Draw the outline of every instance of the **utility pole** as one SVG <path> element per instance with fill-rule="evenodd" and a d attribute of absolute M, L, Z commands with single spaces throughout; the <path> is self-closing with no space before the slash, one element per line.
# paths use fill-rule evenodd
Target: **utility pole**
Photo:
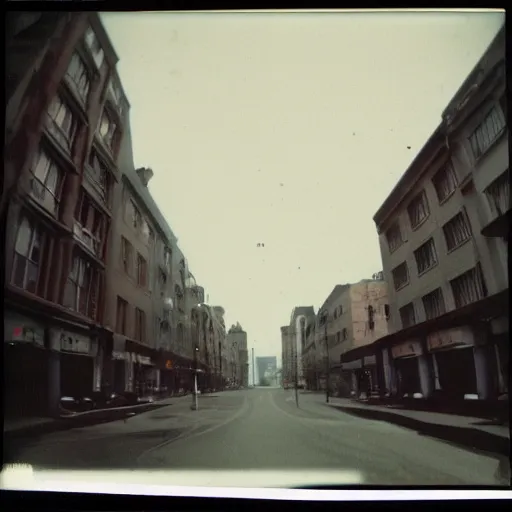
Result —
<path fill-rule="evenodd" d="M 330 368 L 329 349 L 328 340 L 327 319 L 327 314 L 325 317 L 325 335 L 326 355 L 327 353 L 326 362 L 326 403 L 329 403 L 329 398 L 330 376 Z"/>
<path fill-rule="evenodd" d="M 255 370 L 254 353 L 254 346 L 252 349 L 252 357 L 253 379 L 253 387 L 255 387 Z"/>

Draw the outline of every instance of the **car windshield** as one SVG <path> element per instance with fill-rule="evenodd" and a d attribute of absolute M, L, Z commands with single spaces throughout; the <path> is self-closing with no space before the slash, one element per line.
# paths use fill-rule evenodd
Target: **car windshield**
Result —
<path fill-rule="evenodd" d="M 24 464 L 36 471 L 60 471 L 58 479 L 87 474 L 98 482 L 150 482 L 181 486 L 324 488 L 355 486 L 501 486 L 509 484 L 509 322 L 507 252 L 510 190 L 506 87 L 504 9 L 472 11 L 215 11 L 30 13 L 9 11 L 6 40 L 6 101 L 5 176 L 0 213 L 6 235 L 4 331 L 4 463 L 9 467 Z"/>

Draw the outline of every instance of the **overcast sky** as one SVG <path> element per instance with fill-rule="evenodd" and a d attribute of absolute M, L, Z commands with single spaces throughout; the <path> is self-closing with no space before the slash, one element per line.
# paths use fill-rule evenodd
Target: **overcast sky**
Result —
<path fill-rule="evenodd" d="M 373 216 L 439 121 L 441 112 L 505 21 L 502 13 L 253 13 L 136 13 L 102 13 L 103 21 L 120 59 L 118 70 L 130 104 L 135 166 L 150 166 L 155 174 L 148 187 L 176 235 L 198 283 L 204 286 L 211 302 L 225 307 L 227 326 L 239 321 L 248 333 L 249 346 L 260 356 L 281 355 L 280 326 L 288 324 L 293 306 L 302 305 L 319 307 L 336 284 L 368 278 L 382 267 Z"/>

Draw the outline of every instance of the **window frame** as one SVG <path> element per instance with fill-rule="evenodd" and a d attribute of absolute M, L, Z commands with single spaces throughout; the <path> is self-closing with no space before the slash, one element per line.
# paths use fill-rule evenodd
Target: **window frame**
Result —
<path fill-rule="evenodd" d="M 385 235 L 388 246 L 389 253 L 391 254 L 395 252 L 398 248 L 402 246 L 405 242 L 399 221 L 397 220 L 386 230 Z M 395 245 L 391 245 L 391 240 L 395 240 L 395 237 L 390 236 L 393 234 L 398 234 L 399 242 Z"/>
<path fill-rule="evenodd" d="M 403 288 L 409 284 L 410 280 L 409 266 L 408 265 L 406 260 L 404 260 L 404 261 L 394 267 L 391 272 L 393 283 L 395 290 L 396 291 L 397 291 Z M 397 285 L 396 279 L 395 278 L 395 274 L 398 269 L 403 266 L 405 268 L 405 272 L 406 278 L 404 281 Z"/>
<path fill-rule="evenodd" d="M 65 75 L 74 86 L 80 100 L 85 107 L 88 102 L 89 95 L 91 90 L 91 85 L 93 82 L 94 76 L 85 60 L 76 48 L 70 59 Z M 75 73 L 71 74 L 71 69 L 73 62 L 77 62 Z M 81 86 L 81 82 L 85 77 L 86 87 Z"/>
<path fill-rule="evenodd" d="M 417 230 L 430 216 L 430 209 L 427 196 L 425 190 L 423 189 L 412 198 L 409 202 L 407 206 L 407 212 L 409 219 L 410 224 L 413 231 Z M 413 207 L 420 206 L 418 205 L 423 205 L 425 213 L 425 216 L 417 221 L 416 223 L 413 223 L 413 217 L 411 213 Z"/>
<path fill-rule="evenodd" d="M 128 302 L 120 296 L 118 294 L 116 304 L 116 332 L 122 335 L 126 336 L 127 330 L 127 318 Z M 122 311 L 122 322 L 121 329 L 119 329 L 120 325 L 120 321 L 119 314 L 120 311 Z"/>
<path fill-rule="evenodd" d="M 436 193 L 438 199 L 439 205 L 442 205 L 452 197 L 457 189 L 459 182 L 458 178 L 453 165 L 451 161 L 448 161 L 442 168 L 437 171 L 431 179 L 432 184 Z M 443 190 L 443 183 L 449 183 L 452 188 L 444 196 L 439 192 Z"/>
<path fill-rule="evenodd" d="M 147 287 L 147 262 L 145 258 L 140 254 L 142 253 L 137 252 L 136 263 L 136 281 L 138 286 L 145 288 Z"/>
<path fill-rule="evenodd" d="M 100 154 L 100 152 L 93 146 L 90 151 L 87 160 L 87 165 L 89 168 L 89 176 L 95 187 L 100 191 L 100 195 L 106 204 L 110 206 L 110 192 L 112 184 L 112 175 L 109 166 Z"/>
<path fill-rule="evenodd" d="M 463 208 L 452 217 L 442 226 L 442 230 L 448 254 L 456 250 L 470 240 L 473 236 L 470 222 L 466 212 L 465 208 Z M 451 242 L 450 238 L 451 237 L 455 240 L 455 237 L 452 237 L 453 233 L 452 230 L 449 238 L 447 235 L 448 231 L 452 229 L 452 227 L 456 227 L 455 221 L 460 218 L 462 219 L 462 223 L 459 227 L 463 226 L 463 230 L 462 228 L 460 233 L 465 232 L 467 233 L 467 237 L 462 239 L 456 243 L 450 246 Z"/>
<path fill-rule="evenodd" d="M 441 316 L 446 313 L 446 304 L 444 299 L 444 295 L 442 287 L 438 287 L 433 290 L 422 296 L 422 302 L 426 320 L 430 320 Z M 438 301 L 438 312 L 432 315 L 434 308 L 431 307 L 434 301 L 434 296 Z"/>
<path fill-rule="evenodd" d="M 50 125 L 47 130 L 52 137 L 54 139 L 65 149 L 68 154 L 72 153 L 78 132 L 79 120 L 73 108 L 61 92 L 59 91 L 52 99 L 49 104 L 46 113 L 48 121 Z M 70 122 L 69 129 L 65 129 L 57 120 L 62 111 L 64 111 L 65 115 L 69 114 Z M 56 106 L 56 112 L 54 117 L 51 111 L 53 106 Z"/>
<path fill-rule="evenodd" d="M 144 343 L 146 340 L 146 315 L 145 311 L 137 307 L 135 309 L 135 339 Z"/>
<path fill-rule="evenodd" d="M 486 114 L 484 115 L 468 137 L 467 140 L 474 162 L 478 162 L 491 150 L 507 129 L 507 121 L 501 109 L 501 104 L 493 103 L 489 108 Z M 480 145 L 480 141 L 477 140 L 478 131 L 487 128 L 487 135 L 489 135 L 487 122 L 492 116 L 494 112 L 498 120 L 502 122 L 501 126 L 494 134 L 494 138 L 489 138 L 489 143 L 484 147 Z M 477 142 L 477 151 L 473 143 L 475 139 Z"/>
<path fill-rule="evenodd" d="M 113 158 L 116 156 L 118 143 L 121 136 L 121 124 L 112 111 L 106 103 L 100 115 L 96 132 L 103 144 L 108 150 Z M 102 133 L 102 128 L 106 119 L 108 125 L 108 129 L 104 136 Z M 113 125 L 113 131 L 110 130 Z"/>
<path fill-rule="evenodd" d="M 63 168 L 50 153 L 44 145 L 40 144 L 35 153 L 30 165 L 29 170 L 31 175 L 30 182 L 30 196 L 47 211 L 54 217 L 58 219 L 63 188 L 66 175 L 66 171 Z M 48 182 L 50 175 L 50 171 L 55 171 L 55 182 L 54 191 L 48 186 Z M 53 211 L 46 206 L 45 197 L 47 193 L 51 196 L 53 204 Z M 38 170 L 43 159 L 47 160 L 44 170 L 44 178 L 41 177 Z M 42 189 L 42 191 L 38 191 L 34 188 L 36 181 Z"/>
<path fill-rule="evenodd" d="M 434 238 L 432 236 L 428 239 L 415 250 L 413 252 L 417 267 L 418 277 L 424 274 L 433 268 L 438 265 L 439 260 L 435 244 Z M 420 257 L 424 256 L 427 252 L 432 259 L 427 265 L 420 269 Z"/>
<path fill-rule="evenodd" d="M 413 301 L 412 301 L 399 308 L 399 314 L 401 322 L 402 328 L 403 329 L 405 329 L 417 324 L 417 317 L 416 312 Z M 412 322 L 407 325 L 405 325 L 404 320 L 404 313 L 407 309 L 407 312 L 412 312 Z"/>
<path fill-rule="evenodd" d="M 32 294 L 37 295 L 40 288 L 41 279 L 43 275 L 42 266 L 46 244 L 46 234 L 39 224 L 35 222 L 26 214 L 22 214 L 19 218 L 16 230 L 16 235 L 13 250 L 13 260 L 10 279 L 11 284 Z M 22 254 L 18 249 L 20 238 L 20 231 L 25 221 L 29 228 L 28 239 L 27 254 Z M 28 269 L 31 264 L 36 270 L 36 276 L 34 282 L 34 286 L 33 290 L 28 287 Z M 19 260 L 23 260 L 24 271 L 23 272 L 23 281 L 22 286 L 16 283 L 16 278 Z M 39 240 L 39 259 L 37 262 L 33 260 L 33 253 L 35 246 L 35 241 L 37 237 Z"/>
<path fill-rule="evenodd" d="M 127 238 L 121 235 L 121 259 L 122 267 L 125 273 L 129 276 L 131 275 L 133 249 L 133 247 Z"/>
<path fill-rule="evenodd" d="M 89 318 L 95 319 L 96 314 L 92 302 L 94 295 L 99 296 L 98 272 L 92 262 L 77 250 L 74 250 L 71 267 L 64 286 L 63 305 L 67 308 L 77 312 Z M 71 299 L 69 287 L 74 291 L 72 298 L 72 305 L 67 301 Z M 85 300 L 82 298 L 85 294 Z"/>
<path fill-rule="evenodd" d="M 462 273 L 450 280 L 450 285 L 456 309 L 459 309 L 473 303 L 483 299 L 488 296 L 488 289 L 485 280 L 480 262 L 477 265 Z M 458 286 L 464 281 L 461 279 L 469 275 L 474 272 L 477 280 L 472 283 L 477 291 L 477 298 L 468 302 L 462 303 L 460 296 L 455 292 L 460 290 L 463 286 Z M 479 287 L 482 295 L 479 296 L 478 289 Z M 456 286 L 460 289 L 456 290 Z"/>
<path fill-rule="evenodd" d="M 89 52 L 98 70 L 100 70 L 102 66 L 105 59 L 105 53 L 101 45 L 97 35 L 93 27 L 89 25 L 85 31 L 83 38 L 85 45 Z"/>

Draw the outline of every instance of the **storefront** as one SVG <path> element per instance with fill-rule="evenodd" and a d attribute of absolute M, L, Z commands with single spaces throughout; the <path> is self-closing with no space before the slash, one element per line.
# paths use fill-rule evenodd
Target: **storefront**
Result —
<path fill-rule="evenodd" d="M 422 354 L 421 343 L 417 340 L 403 343 L 392 347 L 391 352 L 393 363 L 395 386 L 398 397 L 411 397 L 419 393 L 423 394 L 422 383 L 420 377 L 420 369 L 419 358 Z"/>
<path fill-rule="evenodd" d="M 341 378 L 343 385 L 347 387 L 349 395 L 359 397 L 361 392 L 366 391 L 359 386 L 362 380 L 363 368 L 363 364 L 362 359 L 358 359 L 353 361 L 345 362 L 341 362 Z"/>
<path fill-rule="evenodd" d="M 373 355 L 363 357 L 363 364 L 362 381 L 360 385 L 360 389 L 365 392 L 368 396 L 377 391 L 378 389 L 377 366 L 376 356 Z"/>
<path fill-rule="evenodd" d="M 48 411 L 48 352 L 45 341 L 45 326 L 38 321 L 14 312 L 6 311 L 4 315 L 4 413 L 6 417 L 45 416 Z"/>
<path fill-rule="evenodd" d="M 98 341 L 85 334 L 75 332 L 61 328 L 51 328 L 50 333 L 51 348 L 53 352 L 60 352 L 58 373 L 60 374 L 60 396 L 81 397 L 90 397 L 93 391 L 98 391 L 100 386 L 101 366 L 100 361 L 101 355 L 98 350 Z"/>
<path fill-rule="evenodd" d="M 126 337 L 118 334 L 113 334 L 113 340 L 111 358 L 109 386 L 111 391 L 117 394 L 122 394 L 130 390 L 129 386 L 130 364 L 131 366 L 130 354 L 126 350 Z"/>
<path fill-rule="evenodd" d="M 486 353 L 488 349 L 484 346 L 475 346 L 475 339 L 474 334 L 468 326 L 431 333 L 427 337 L 427 347 L 430 354 L 432 353 L 435 382 L 435 387 L 437 394 L 441 394 L 448 399 L 463 400 L 466 395 L 478 395 L 483 398 L 488 392 L 489 369 L 486 365 L 488 358 Z M 477 366 L 479 371 L 477 376 Z"/>

